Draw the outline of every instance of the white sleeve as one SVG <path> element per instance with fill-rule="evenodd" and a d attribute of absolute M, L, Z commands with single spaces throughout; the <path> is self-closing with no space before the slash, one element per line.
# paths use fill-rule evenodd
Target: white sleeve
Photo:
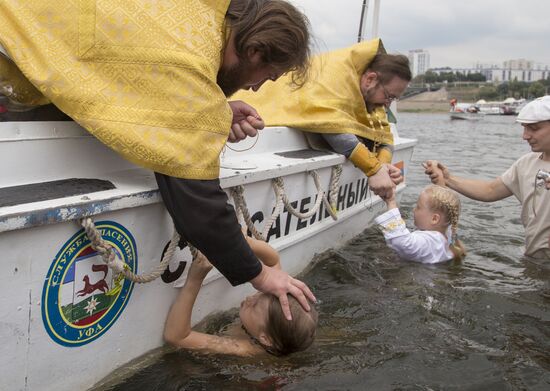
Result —
<path fill-rule="evenodd" d="M 439 232 L 425 231 L 416 231 L 412 233 L 407 229 L 398 209 L 392 209 L 376 218 L 375 223 L 379 225 L 384 235 L 387 245 L 397 253 L 401 259 L 423 263 L 435 263 L 449 260 L 451 258 L 448 253 L 445 238 Z"/>
<path fill-rule="evenodd" d="M 383 233 L 386 240 L 396 237 L 411 234 L 406 227 L 405 223 L 401 216 L 399 209 L 395 208 L 389 210 L 376 218 L 375 222 L 381 229 Z"/>

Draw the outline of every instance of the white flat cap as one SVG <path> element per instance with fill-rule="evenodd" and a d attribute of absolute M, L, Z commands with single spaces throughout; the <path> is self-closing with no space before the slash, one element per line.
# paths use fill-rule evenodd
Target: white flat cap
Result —
<path fill-rule="evenodd" d="M 516 121 L 520 123 L 529 124 L 546 121 L 550 120 L 550 94 L 536 99 L 532 101 L 523 107 L 520 111 L 517 117 Z"/>

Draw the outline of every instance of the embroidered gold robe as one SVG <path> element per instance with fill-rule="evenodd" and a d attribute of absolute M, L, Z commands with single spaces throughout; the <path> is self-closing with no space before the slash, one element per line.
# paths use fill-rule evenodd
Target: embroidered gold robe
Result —
<path fill-rule="evenodd" d="M 0 42 L 25 76 L 44 96 L 100 140 L 128 160 L 143 167 L 172 176 L 193 179 L 213 179 L 219 175 L 219 155 L 228 136 L 232 115 L 224 95 L 216 82 L 225 42 L 225 14 L 230 0 L 84 0 L 80 1 L 42 0 L 24 1 L 0 0 Z M 4 63 L 0 70 L 0 83 L 11 83 L 16 90 L 23 84 L 23 103 L 45 103 L 45 99 L 30 95 L 28 86 L 14 79 L 15 72 Z"/>
<path fill-rule="evenodd" d="M 301 88 L 294 91 L 290 83 L 290 75 L 286 75 L 273 82 L 267 81 L 258 92 L 239 91 L 233 98 L 242 100 L 255 107 L 268 126 L 285 126 L 297 128 L 306 132 L 325 133 L 351 133 L 384 144 L 393 144 L 393 138 L 384 108 L 380 106 L 370 114 L 367 110 L 360 88 L 360 78 L 376 54 L 384 51 L 381 39 L 376 39 L 359 43 L 347 48 L 318 55 L 313 58 L 310 80 Z"/>

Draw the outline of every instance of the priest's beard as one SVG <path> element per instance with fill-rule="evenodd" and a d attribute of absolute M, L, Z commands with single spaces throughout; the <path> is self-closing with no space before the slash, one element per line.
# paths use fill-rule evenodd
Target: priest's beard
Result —
<path fill-rule="evenodd" d="M 248 76 L 253 69 L 252 65 L 245 61 L 241 60 L 236 64 L 226 68 L 220 68 L 217 75 L 217 83 L 228 98 L 246 85 Z"/>
<path fill-rule="evenodd" d="M 363 90 L 361 91 L 364 99 L 367 110 L 370 114 L 376 107 L 381 106 L 381 105 L 373 103 L 372 101 L 374 96 L 376 93 L 376 86 L 372 87 L 367 88 L 369 89 Z"/>

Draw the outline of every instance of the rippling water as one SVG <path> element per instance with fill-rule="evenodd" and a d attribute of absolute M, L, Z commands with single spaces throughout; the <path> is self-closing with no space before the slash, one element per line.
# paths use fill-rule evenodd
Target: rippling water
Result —
<path fill-rule="evenodd" d="M 344 247 L 324 253 L 303 277 L 319 298 L 320 322 L 317 341 L 309 350 L 284 359 L 251 360 L 228 358 L 198 357 L 185 353 L 166 354 L 158 361 L 118 386 L 114 390 L 371 390 L 550 390 L 550 265 L 523 260 L 523 230 L 519 216 L 519 203 L 511 198 L 490 205 L 464 199 L 459 233 L 469 252 L 465 262 L 430 266 L 400 261 L 385 247 L 382 236 L 374 227 L 367 230 Z M 529 150 L 521 138 L 522 128 L 510 117 L 487 117 L 480 121 L 450 121 L 445 115 L 427 114 L 400 114 L 400 135 L 419 139 L 407 177 L 409 185 L 400 206 L 405 216 L 410 216 L 419 191 L 429 183 L 419 163 L 429 158 L 441 160 L 449 165 L 454 173 L 480 178 L 494 178 L 506 170 L 514 160 Z"/>

